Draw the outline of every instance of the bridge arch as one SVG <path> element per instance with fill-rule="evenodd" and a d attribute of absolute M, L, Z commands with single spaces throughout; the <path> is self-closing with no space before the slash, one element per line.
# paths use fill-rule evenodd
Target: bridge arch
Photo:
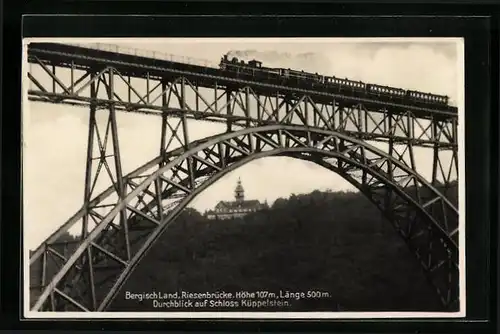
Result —
<path fill-rule="evenodd" d="M 30 260 L 31 265 L 40 260 L 45 263 L 52 242 L 78 220 L 87 215 L 98 221 L 95 228 L 82 238 L 72 255 L 64 259 L 60 269 L 50 279 L 50 283 L 42 282 L 42 291 L 33 306 L 33 310 L 50 309 L 55 310 L 64 305 L 71 305 L 77 309 L 88 311 L 101 311 L 108 307 L 116 294 L 138 263 L 161 234 L 191 200 L 209 186 L 231 171 L 253 160 L 269 156 L 287 156 L 314 162 L 339 174 L 365 194 L 386 215 L 420 261 L 446 307 L 452 305 L 459 299 L 455 280 L 458 276 L 458 211 L 456 207 L 420 175 L 399 161 L 367 143 L 336 132 L 286 125 L 270 125 L 221 134 L 197 141 L 152 160 L 140 168 L 124 177 L 124 184 L 128 185 L 127 194 L 104 214 L 98 214 L 97 210 L 114 191 L 112 186 L 91 201 L 89 208 L 83 208 L 44 244 L 36 250 Z M 109 288 L 96 293 L 93 271 L 98 264 L 110 267 L 109 262 L 116 262 Z M 148 222 L 147 233 L 133 248 L 128 232 L 140 222 Z M 178 199 L 175 206 L 165 214 L 162 202 L 173 197 Z M 129 212 L 129 216 L 121 215 L 120 223 L 113 223 L 123 211 Z M 83 294 L 72 292 L 86 290 Z M 84 289 L 73 289 L 81 285 Z"/>

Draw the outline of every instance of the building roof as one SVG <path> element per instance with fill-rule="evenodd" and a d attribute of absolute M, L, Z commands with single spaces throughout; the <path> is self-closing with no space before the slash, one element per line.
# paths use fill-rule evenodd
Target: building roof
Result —
<path fill-rule="evenodd" d="M 220 201 L 216 206 L 216 208 L 223 209 L 223 208 L 228 209 L 237 209 L 250 208 L 254 208 L 261 205 L 259 201 L 257 200 L 247 200 L 245 201 Z"/>

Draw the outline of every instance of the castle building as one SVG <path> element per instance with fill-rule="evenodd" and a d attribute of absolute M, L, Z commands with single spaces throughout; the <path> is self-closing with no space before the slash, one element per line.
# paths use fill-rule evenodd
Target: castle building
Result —
<path fill-rule="evenodd" d="M 206 217 L 209 219 L 229 219 L 242 217 L 250 213 L 259 211 L 265 208 L 265 204 L 261 204 L 258 200 L 245 200 L 244 189 L 241 183 L 241 180 L 239 179 L 236 187 L 234 193 L 235 201 L 221 201 L 216 205 L 214 209 L 206 212 Z"/>

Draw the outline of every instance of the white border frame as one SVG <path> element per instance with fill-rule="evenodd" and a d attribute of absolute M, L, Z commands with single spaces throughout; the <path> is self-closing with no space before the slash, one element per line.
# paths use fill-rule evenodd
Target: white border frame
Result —
<path fill-rule="evenodd" d="M 155 42 L 162 43 L 174 42 L 179 43 L 208 43 L 221 42 L 228 43 L 245 42 L 276 43 L 282 41 L 299 43 L 338 42 L 374 43 L 417 42 L 455 42 L 457 50 L 457 102 L 459 125 L 458 123 L 459 202 L 459 285 L 460 311 L 456 312 L 88 312 L 35 312 L 29 310 L 29 250 L 23 246 L 23 315 L 28 319 L 147 319 L 155 320 L 172 319 L 280 319 L 364 319 L 409 318 L 414 319 L 437 318 L 461 318 L 466 316 L 466 308 L 465 251 L 466 247 L 465 228 L 465 137 L 464 125 L 465 117 L 465 67 L 464 38 L 377 38 L 372 38 L 27 38 L 23 39 L 22 74 L 22 98 L 21 155 L 22 163 L 21 182 L 23 182 L 24 161 L 23 156 L 23 150 L 25 141 L 23 124 L 29 121 L 26 111 L 29 107 L 27 89 L 27 75 L 29 67 L 27 63 L 27 45 L 34 42 L 73 43 L 146 43 L 150 44 Z M 24 241 L 24 222 L 20 221 L 23 228 L 22 237 Z"/>

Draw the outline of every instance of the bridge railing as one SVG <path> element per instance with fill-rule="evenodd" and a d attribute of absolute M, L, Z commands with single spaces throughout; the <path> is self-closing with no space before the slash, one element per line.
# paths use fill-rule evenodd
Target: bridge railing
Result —
<path fill-rule="evenodd" d="M 117 45 L 100 43 L 65 43 L 63 44 L 79 47 L 110 52 L 132 55 L 140 57 L 151 58 L 161 60 L 176 62 L 187 64 L 207 67 L 218 68 L 218 64 L 212 61 L 196 58 L 184 56 L 177 55 L 156 51 L 121 46 Z"/>

